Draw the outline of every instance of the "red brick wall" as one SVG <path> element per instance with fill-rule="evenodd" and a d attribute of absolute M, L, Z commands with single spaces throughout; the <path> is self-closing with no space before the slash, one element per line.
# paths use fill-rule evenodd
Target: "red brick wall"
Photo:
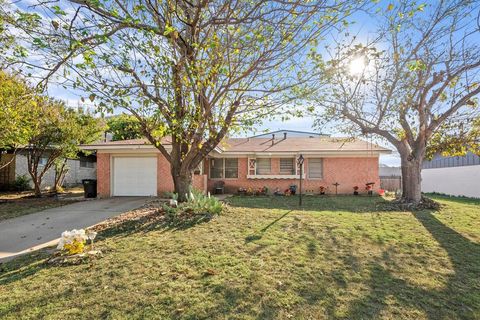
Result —
<path fill-rule="evenodd" d="M 97 156 L 97 192 L 99 197 L 110 197 L 111 193 L 110 184 L 110 154 L 100 153 Z M 158 196 L 162 196 L 164 192 L 173 192 L 174 188 L 173 180 L 171 175 L 169 162 L 163 156 L 159 154 L 157 164 L 157 192 Z M 193 182 L 194 189 L 205 190 L 207 185 L 206 175 L 194 175 Z"/>
<path fill-rule="evenodd" d="M 174 186 L 173 179 L 171 175 L 170 163 L 168 161 L 162 154 L 158 154 L 157 167 L 157 192 L 158 196 L 162 196 L 164 192 L 171 192 L 174 190 Z"/>
<path fill-rule="evenodd" d="M 174 186 L 173 179 L 171 175 L 171 171 L 170 164 L 163 155 L 159 154 L 157 164 L 157 190 L 159 197 L 165 192 L 174 192 Z M 206 175 L 194 175 L 193 180 L 193 186 L 195 189 L 204 191 L 206 188 Z"/>
<path fill-rule="evenodd" d="M 110 154 L 97 153 L 97 193 L 99 197 L 110 197 Z"/>
<path fill-rule="evenodd" d="M 318 193 L 320 186 L 327 187 L 327 193 L 335 193 L 335 187 L 331 184 L 339 182 L 338 193 L 343 194 L 348 194 L 353 193 L 353 186 L 358 185 L 361 192 L 365 192 L 364 188 L 366 182 L 375 182 L 374 189 L 378 189 L 380 185 L 378 173 L 378 157 L 363 158 L 324 158 L 323 163 L 323 179 L 319 180 L 308 179 L 308 177 L 304 178 L 303 188 L 306 193 Z M 238 167 L 239 179 L 219 179 L 224 181 L 226 192 L 231 193 L 236 193 L 239 187 L 248 188 L 260 188 L 266 185 L 272 193 L 277 187 L 283 191 L 292 184 L 298 185 L 298 179 L 247 179 L 247 158 L 238 158 Z M 100 197 L 110 197 L 110 154 L 102 154 L 97 154 L 97 190 Z M 163 156 L 159 154 L 157 165 L 157 191 L 160 197 L 165 192 L 170 192 L 174 190 L 173 181 L 170 171 L 170 166 L 168 162 Z M 204 175 L 195 175 L 193 181 L 193 185 L 195 189 L 213 191 L 215 183 L 219 180 L 213 179 L 207 179 L 209 166 L 205 160 Z M 279 170 L 279 158 L 272 158 L 272 174 L 278 174 Z M 308 174 L 308 157 L 305 161 L 304 172 Z"/>
<path fill-rule="evenodd" d="M 345 194 L 353 193 L 353 187 L 356 185 L 360 187 L 360 192 L 365 192 L 365 183 L 370 182 L 375 182 L 374 190 L 379 188 L 378 163 L 378 157 L 363 158 L 324 158 L 323 163 L 323 179 L 308 179 L 308 175 L 304 180 L 303 189 L 306 193 L 319 193 L 319 186 L 327 187 L 327 193 L 335 193 L 335 188 L 332 184 L 338 181 L 338 194 Z M 266 185 L 272 193 L 277 187 L 283 191 L 293 184 L 298 185 L 298 179 L 247 179 L 247 158 L 238 158 L 238 165 L 239 179 L 219 179 L 225 181 L 225 191 L 229 193 L 236 193 L 239 187 L 246 188 L 260 188 Z M 279 166 L 279 159 L 272 159 L 272 171 L 278 172 Z M 213 179 L 208 179 L 208 190 L 212 192 L 215 184 L 219 180 Z M 308 157 L 304 165 L 304 177 L 308 174 Z"/>

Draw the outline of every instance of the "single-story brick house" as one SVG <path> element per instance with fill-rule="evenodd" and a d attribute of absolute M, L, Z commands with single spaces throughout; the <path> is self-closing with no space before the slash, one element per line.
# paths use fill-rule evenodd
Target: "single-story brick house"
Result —
<path fill-rule="evenodd" d="M 327 136 L 289 137 L 287 132 L 277 135 L 226 139 L 211 153 L 195 173 L 193 182 L 195 189 L 212 192 L 219 181 L 224 181 L 226 193 L 234 193 L 240 188 L 255 189 L 267 186 L 271 192 L 276 189 L 285 190 L 291 185 L 299 183 L 299 169 L 296 163 L 298 156 L 303 154 L 304 160 L 303 190 L 307 193 L 319 193 L 321 185 L 327 189 L 327 193 L 335 193 L 334 183 L 338 183 L 338 193 L 348 194 L 353 192 L 353 186 L 359 186 L 361 193 L 366 183 L 375 182 L 374 188 L 379 188 L 379 156 L 390 152 L 390 150 L 365 141 L 337 138 Z M 160 196 L 165 192 L 173 191 L 173 181 L 171 177 L 169 163 L 156 148 L 143 139 L 105 142 L 82 146 L 87 150 L 95 150 L 97 154 L 97 189 L 99 197 L 120 196 Z M 164 140 L 164 144 L 168 151 L 168 141 Z"/>

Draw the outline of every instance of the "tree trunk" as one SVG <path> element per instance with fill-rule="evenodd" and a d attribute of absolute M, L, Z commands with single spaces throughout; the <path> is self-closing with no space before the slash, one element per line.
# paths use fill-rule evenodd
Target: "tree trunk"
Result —
<path fill-rule="evenodd" d="M 42 194 L 41 189 L 41 179 L 38 179 L 34 177 L 31 177 L 34 179 L 32 179 L 34 186 L 34 193 L 36 197 L 41 197 Z"/>
<path fill-rule="evenodd" d="M 192 189 L 193 171 L 189 170 L 182 170 L 181 165 L 172 164 L 172 168 L 171 168 L 174 185 L 174 191 L 178 196 L 178 202 L 184 202 L 188 200 L 188 196 Z"/>
<path fill-rule="evenodd" d="M 402 198 L 405 202 L 417 204 L 421 201 L 421 173 L 422 159 L 412 159 L 408 156 L 401 156 L 402 176 Z"/>

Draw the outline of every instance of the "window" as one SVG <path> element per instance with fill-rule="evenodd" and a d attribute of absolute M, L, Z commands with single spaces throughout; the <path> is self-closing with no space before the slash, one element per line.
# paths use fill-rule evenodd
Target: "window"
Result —
<path fill-rule="evenodd" d="M 269 158 L 257 158 L 256 161 L 256 173 L 257 175 L 270 174 L 271 172 L 271 159 Z"/>
<path fill-rule="evenodd" d="M 223 172 L 224 174 L 224 159 L 220 158 L 215 158 L 217 159 L 211 159 L 210 162 L 210 176 L 211 178 L 220 179 L 224 177 Z"/>
<path fill-rule="evenodd" d="M 80 157 L 80 168 L 94 168 L 94 162 L 90 159 L 86 157 Z"/>
<path fill-rule="evenodd" d="M 210 178 L 216 179 L 229 178 L 238 178 L 238 158 L 215 158 L 210 160 Z"/>
<path fill-rule="evenodd" d="M 39 160 L 38 165 L 43 166 L 45 166 L 47 164 L 48 160 L 49 159 L 45 157 L 41 157 Z"/>
<path fill-rule="evenodd" d="M 322 179 L 323 177 L 323 159 L 317 158 L 311 158 L 309 159 L 308 160 L 308 166 L 307 164 L 308 172 L 308 177 L 311 179 Z"/>
<path fill-rule="evenodd" d="M 280 161 L 280 174 L 291 175 L 295 174 L 295 170 L 294 159 L 292 158 L 281 158 Z"/>
<path fill-rule="evenodd" d="M 236 158 L 225 158 L 225 178 L 238 178 L 238 159 Z"/>

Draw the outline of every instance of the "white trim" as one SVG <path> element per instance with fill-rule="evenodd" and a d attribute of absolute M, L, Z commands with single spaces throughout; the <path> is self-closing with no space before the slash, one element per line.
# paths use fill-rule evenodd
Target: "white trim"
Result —
<path fill-rule="evenodd" d="M 117 150 L 143 150 L 156 151 L 160 152 L 159 150 L 152 145 L 124 145 L 118 144 L 116 145 L 82 145 L 81 144 L 80 149 L 87 150 L 108 150 L 111 152 Z M 171 145 L 164 145 L 164 148 L 168 151 L 172 150 L 171 149 Z"/>
<path fill-rule="evenodd" d="M 352 151 L 344 150 L 340 151 L 314 151 L 300 152 L 296 151 L 288 152 L 233 152 L 226 152 L 221 154 L 214 154 L 210 153 L 208 156 L 212 158 L 234 158 L 238 157 L 240 158 L 244 157 L 257 158 L 272 158 L 289 157 L 293 157 L 297 156 L 301 154 L 305 157 L 307 156 L 318 157 L 360 157 L 367 158 L 378 157 L 382 154 L 390 154 L 392 151 L 366 151 L 368 150 L 360 151 Z"/>
<path fill-rule="evenodd" d="M 247 175 L 247 179 L 298 179 L 296 180 L 300 179 L 300 177 L 299 175 Z M 303 176 L 302 179 L 305 180 L 305 176 Z"/>

